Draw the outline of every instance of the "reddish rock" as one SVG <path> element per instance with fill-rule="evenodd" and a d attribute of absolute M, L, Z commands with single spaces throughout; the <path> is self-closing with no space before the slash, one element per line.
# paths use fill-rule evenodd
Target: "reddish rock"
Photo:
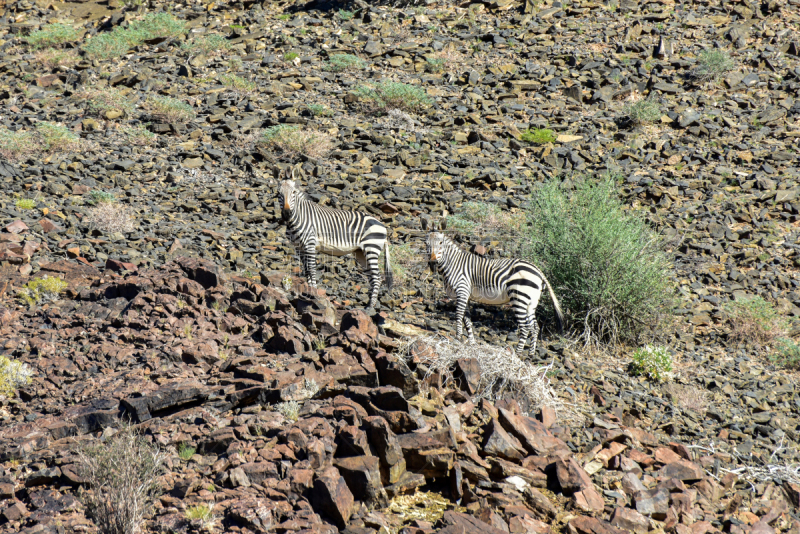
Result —
<path fill-rule="evenodd" d="M 618 528 L 609 523 L 593 517 L 578 516 L 570 520 L 567 526 L 567 532 L 570 534 L 625 534 L 626 531 Z"/>
<path fill-rule="evenodd" d="M 617 507 L 614 511 L 610 520 L 611 525 L 636 534 L 645 534 L 649 531 L 650 521 L 648 518 L 635 510 L 629 508 Z"/>
<path fill-rule="evenodd" d="M 463 513 L 451 511 L 446 511 L 442 519 L 443 523 L 447 525 L 444 529 L 438 530 L 439 534 L 506 534 L 507 531 L 501 530 L 486 523 L 472 516 Z"/>
<path fill-rule="evenodd" d="M 514 516 L 508 521 L 510 534 L 551 534 L 551 528 L 548 524 L 538 520 L 528 515 L 521 516 Z"/>
<path fill-rule="evenodd" d="M 514 461 L 520 461 L 524 456 L 522 451 L 523 447 L 519 440 L 507 433 L 496 419 L 493 419 L 484 431 L 485 439 L 483 445 L 483 450 L 487 454 Z"/>
<path fill-rule="evenodd" d="M 665 465 L 657 474 L 659 477 L 674 478 L 689 483 L 698 481 L 704 478 L 705 474 L 702 468 L 696 464 L 683 459 Z"/>
<path fill-rule="evenodd" d="M 369 317 L 363 310 L 352 310 L 345 313 L 341 320 L 340 327 L 340 332 L 345 332 L 349 330 L 354 329 L 360 334 L 373 339 L 377 338 L 378 334 L 377 327 L 371 317 Z"/>
<path fill-rule="evenodd" d="M 7 521 L 17 521 L 23 518 L 28 513 L 26 508 L 24 504 L 18 501 L 12 504 L 4 509 L 0 515 Z"/>
<path fill-rule="evenodd" d="M 643 515 L 650 516 L 655 519 L 663 519 L 666 515 L 669 505 L 669 493 L 664 489 L 641 491 L 633 495 L 632 500 L 634 506 L 637 511 Z"/>
<path fill-rule="evenodd" d="M 270 531 L 277 521 L 279 505 L 273 501 L 261 499 L 243 498 L 237 500 L 228 507 L 227 515 L 231 518 L 244 526 L 256 529 L 261 532 Z"/>
<path fill-rule="evenodd" d="M 573 505 L 580 511 L 588 513 L 595 513 L 602 512 L 604 508 L 604 500 L 598 491 L 593 488 L 589 488 L 575 493 L 572 497 Z"/>
<path fill-rule="evenodd" d="M 344 529 L 353 512 L 354 504 L 354 498 L 344 479 L 335 468 L 329 468 L 315 481 L 310 500 L 311 504 L 315 511 L 330 518 L 339 529 Z"/>
<path fill-rule="evenodd" d="M 627 452 L 628 457 L 642 466 L 647 467 L 654 465 L 655 461 L 652 457 L 636 449 L 632 449 Z"/>
<path fill-rule="evenodd" d="M 566 459 L 559 458 L 556 462 L 556 475 L 562 490 L 565 494 L 570 495 L 576 492 L 594 488 L 591 478 L 575 460 L 571 457 Z"/>
<path fill-rule="evenodd" d="M 564 442 L 553 436 L 551 432 L 540 422 L 532 418 L 523 416 L 517 416 L 506 410 L 500 408 L 499 413 L 499 421 L 504 428 L 512 435 L 517 438 L 526 449 L 533 454 L 543 456 L 552 455 L 557 456 L 563 453 L 570 454 L 570 450 Z"/>
<path fill-rule="evenodd" d="M 354 457 L 340 458 L 334 461 L 334 465 L 345 480 L 349 489 L 357 499 L 371 506 L 385 507 L 389 502 L 381 481 L 379 459 L 374 456 L 358 456 Z"/>
<path fill-rule="evenodd" d="M 655 450 L 654 455 L 656 462 L 664 464 L 668 464 L 680 461 L 681 457 L 670 449 L 662 447 Z"/>
<path fill-rule="evenodd" d="M 21 220 L 17 220 L 7 225 L 5 228 L 6 231 L 12 234 L 17 234 L 25 232 L 29 230 L 28 226 Z"/>
<path fill-rule="evenodd" d="M 61 230 L 60 226 L 46 218 L 44 218 L 37 222 L 41 225 L 43 233 L 48 233 Z"/>

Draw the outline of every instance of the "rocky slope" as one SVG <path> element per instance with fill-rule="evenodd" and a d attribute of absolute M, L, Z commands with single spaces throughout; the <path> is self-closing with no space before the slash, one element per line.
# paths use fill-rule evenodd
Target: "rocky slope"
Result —
<path fill-rule="evenodd" d="M 615 529 L 688 533 L 797 531 L 798 479 L 788 467 L 796 459 L 800 405 L 793 376 L 774 368 L 756 350 L 732 340 L 722 307 L 734 297 L 757 294 L 775 302 L 786 317 L 800 314 L 797 274 L 800 45 L 798 2 L 592 2 L 440 4 L 401 8 L 374 4 L 351 15 L 328 3 L 171 3 L 172 14 L 188 23 L 189 34 L 143 41 L 115 59 L 93 59 L 80 50 L 84 43 L 140 18 L 138 11 L 110 2 L 0 2 L 3 31 L 0 62 L 0 121 L 12 131 L 34 131 L 41 121 L 65 124 L 80 140 L 69 148 L 19 156 L 3 151 L 0 204 L 0 351 L 34 369 L 33 382 L 0 408 L 0 528 L 1 532 L 92 531 L 78 495 L 74 448 L 129 417 L 171 455 L 161 497 L 146 529 L 154 532 L 202 529 L 185 518 L 188 506 L 213 502 L 219 528 L 229 531 L 396 531 L 611 532 Z M 452 332 L 452 317 L 416 254 L 425 236 L 422 222 L 457 212 L 466 200 L 480 200 L 518 211 L 538 181 L 609 171 L 621 176 L 620 193 L 669 239 L 683 305 L 671 344 L 678 361 L 674 383 L 661 385 L 628 376 L 622 363 L 544 339 L 540 356 L 554 360 L 553 383 L 563 402 L 580 405 L 581 424 L 555 420 L 548 410 L 528 414 L 512 399 L 474 400 L 476 369 L 468 360 L 459 364 L 460 382 L 440 390 L 420 386 L 424 371 L 397 359 L 402 341 L 421 332 Z M 350 259 L 327 262 L 322 292 L 311 292 L 300 282 L 277 204 L 276 172 L 289 162 L 253 142 L 263 129 L 281 124 L 300 125 L 329 135 L 333 150 L 324 158 L 302 158 L 304 182 L 320 202 L 369 210 L 388 224 L 406 277 L 371 318 L 364 310 L 367 284 Z M 422 113 L 377 117 L 365 114 L 353 90 L 386 79 L 417 84 L 433 101 Z M 27 35 L 48 23 L 65 21 L 81 29 L 60 67 L 25 44 Z M 103 232 L 90 223 L 95 191 L 111 194 L 133 214 L 133 228 Z M 26 280 L 48 274 L 70 282 L 63 299 L 28 309 L 15 296 Z M 513 342 L 512 319 L 477 306 L 472 315 L 481 338 L 494 343 Z M 715 81 L 698 80 L 698 55 L 715 46 L 727 49 L 735 64 Z M 158 121 L 147 101 L 155 95 L 175 97 L 191 106 L 192 120 Z M 658 120 L 633 128 L 624 109 L 644 96 L 658 104 Z M 352 53 L 366 61 L 364 70 L 326 71 L 330 55 Z M 528 128 L 550 128 L 559 136 L 552 144 L 528 145 L 519 134 Z M 90 95 L 111 88 L 126 101 L 98 112 Z M 227 40 L 221 54 L 192 44 L 204 34 L 218 34 Z M 296 423 L 275 411 L 275 404 L 295 400 L 303 404 Z M 197 450 L 188 461 L 177 455 L 181 444 Z M 33 209 L 21 209 L 19 199 L 33 199 Z M 487 237 L 482 245 L 498 249 L 497 238 Z M 227 74 L 250 82 L 236 88 Z"/>

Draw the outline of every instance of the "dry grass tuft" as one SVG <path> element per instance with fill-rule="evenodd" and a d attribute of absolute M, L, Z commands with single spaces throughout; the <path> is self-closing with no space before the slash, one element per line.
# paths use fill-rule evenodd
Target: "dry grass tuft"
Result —
<path fill-rule="evenodd" d="M 697 386 L 687 385 L 681 385 L 674 383 L 667 384 L 665 389 L 672 399 L 673 403 L 683 410 L 689 410 L 704 415 L 710 404 L 708 393 Z"/>
<path fill-rule="evenodd" d="M 185 102 L 171 97 L 152 96 L 145 102 L 144 107 L 147 112 L 150 119 L 156 122 L 167 123 L 185 123 L 195 119 L 195 113 L 191 106 Z"/>
<path fill-rule="evenodd" d="M 577 417 L 577 411 L 559 399 L 552 387 L 547 374 L 551 366 L 536 366 L 522 361 L 511 348 L 502 348 L 480 342 L 472 344 L 455 341 L 439 336 L 425 336 L 408 341 L 400 349 L 401 356 L 408 364 L 417 365 L 418 371 L 424 370 L 425 375 L 422 381 L 428 381 L 436 375 L 442 376 L 443 386 L 453 383 L 452 369 L 458 359 L 475 359 L 481 368 L 481 378 L 474 399 L 486 398 L 495 401 L 509 395 L 516 399 L 525 411 L 532 412 L 543 407 L 551 407 L 561 419 L 571 420 Z"/>
<path fill-rule="evenodd" d="M 132 209 L 116 202 L 103 202 L 90 209 L 84 219 L 84 221 L 93 227 L 108 233 L 128 233 L 133 231 L 136 227 L 134 220 L 134 213 Z"/>
<path fill-rule="evenodd" d="M 732 327 L 728 336 L 735 341 L 742 341 L 748 344 L 754 343 L 767 345 L 786 335 L 789 327 L 789 321 L 778 312 L 772 304 L 761 297 L 757 297 L 741 299 L 727 303 L 724 308 Z"/>
<path fill-rule="evenodd" d="M 259 144 L 271 151 L 280 159 L 294 160 L 302 156 L 318 160 L 328 154 L 333 147 L 332 137 L 326 133 L 307 129 L 296 126 L 283 124 L 266 129 L 259 140 Z"/>
<path fill-rule="evenodd" d="M 41 50 L 34 53 L 34 61 L 38 63 L 48 70 L 51 70 L 58 67 L 70 67 L 78 63 L 80 60 L 76 51 L 74 50 L 65 50 L 50 48 L 49 49 Z"/>

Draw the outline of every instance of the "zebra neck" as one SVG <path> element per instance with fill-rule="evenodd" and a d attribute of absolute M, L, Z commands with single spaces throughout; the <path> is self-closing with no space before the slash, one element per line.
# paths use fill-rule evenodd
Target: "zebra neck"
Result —
<path fill-rule="evenodd" d="M 440 265 L 440 270 L 443 274 L 448 275 L 455 270 L 457 266 L 462 264 L 464 258 L 467 254 L 457 246 L 455 244 L 449 243 L 448 249 L 442 258 Z"/>

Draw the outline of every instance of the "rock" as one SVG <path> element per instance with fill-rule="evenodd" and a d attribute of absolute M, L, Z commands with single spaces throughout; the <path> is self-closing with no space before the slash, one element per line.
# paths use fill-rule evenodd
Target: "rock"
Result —
<path fill-rule="evenodd" d="M 629 508 L 617 507 L 614 512 L 610 520 L 610 524 L 625 531 L 633 532 L 637 534 L 644 534 L 649 531 L 650 521 L 640 513 Z"/>
<path fill-rule="evenodd" d="M 310 500 L 311 504 L 317 512 L 330 518 L 338 528 L 344 529 L 353 512 L 354 498 L 345 481 L 335 468 L 329 468 L 315 481 Z"/>
<path fill-rule="evenodd" d="M 507 433 L 495 418 L 493 419 L 487 427 L 484 433 L 486 437 L 482 448 L 489 454 L 513 461 L 520 461 L 524 456 L 521 451 L 522 445 L 518 440 Z"/>
<path fill-rule="evenodd" d="M 357 456 L 355 457 L 341 458 L 334 461 L 334 465 L 344 479 L 353 495 L 358 496 L 359 500 L 372 506 L 383 507 L 388 504 L 388 499 L 382 484 L 378 458 L 374 456 Z"/>
<path fill-rule="evenodd" d="M 570 534 L 622 534 L 626 531 L 615 527 L 609 523 L 593 517 L 578 516 L 571 519 L 567 525 L 567 532 Z"/>
<path fill-rule="evenodd" d="M 682 459 L 670 463 L 666 465 L 658 471 L 658 477 L 675 478 L 687 482 L 695 482 L 704 478 L 705 474 L 702 468 L 693 463 Z"/>

